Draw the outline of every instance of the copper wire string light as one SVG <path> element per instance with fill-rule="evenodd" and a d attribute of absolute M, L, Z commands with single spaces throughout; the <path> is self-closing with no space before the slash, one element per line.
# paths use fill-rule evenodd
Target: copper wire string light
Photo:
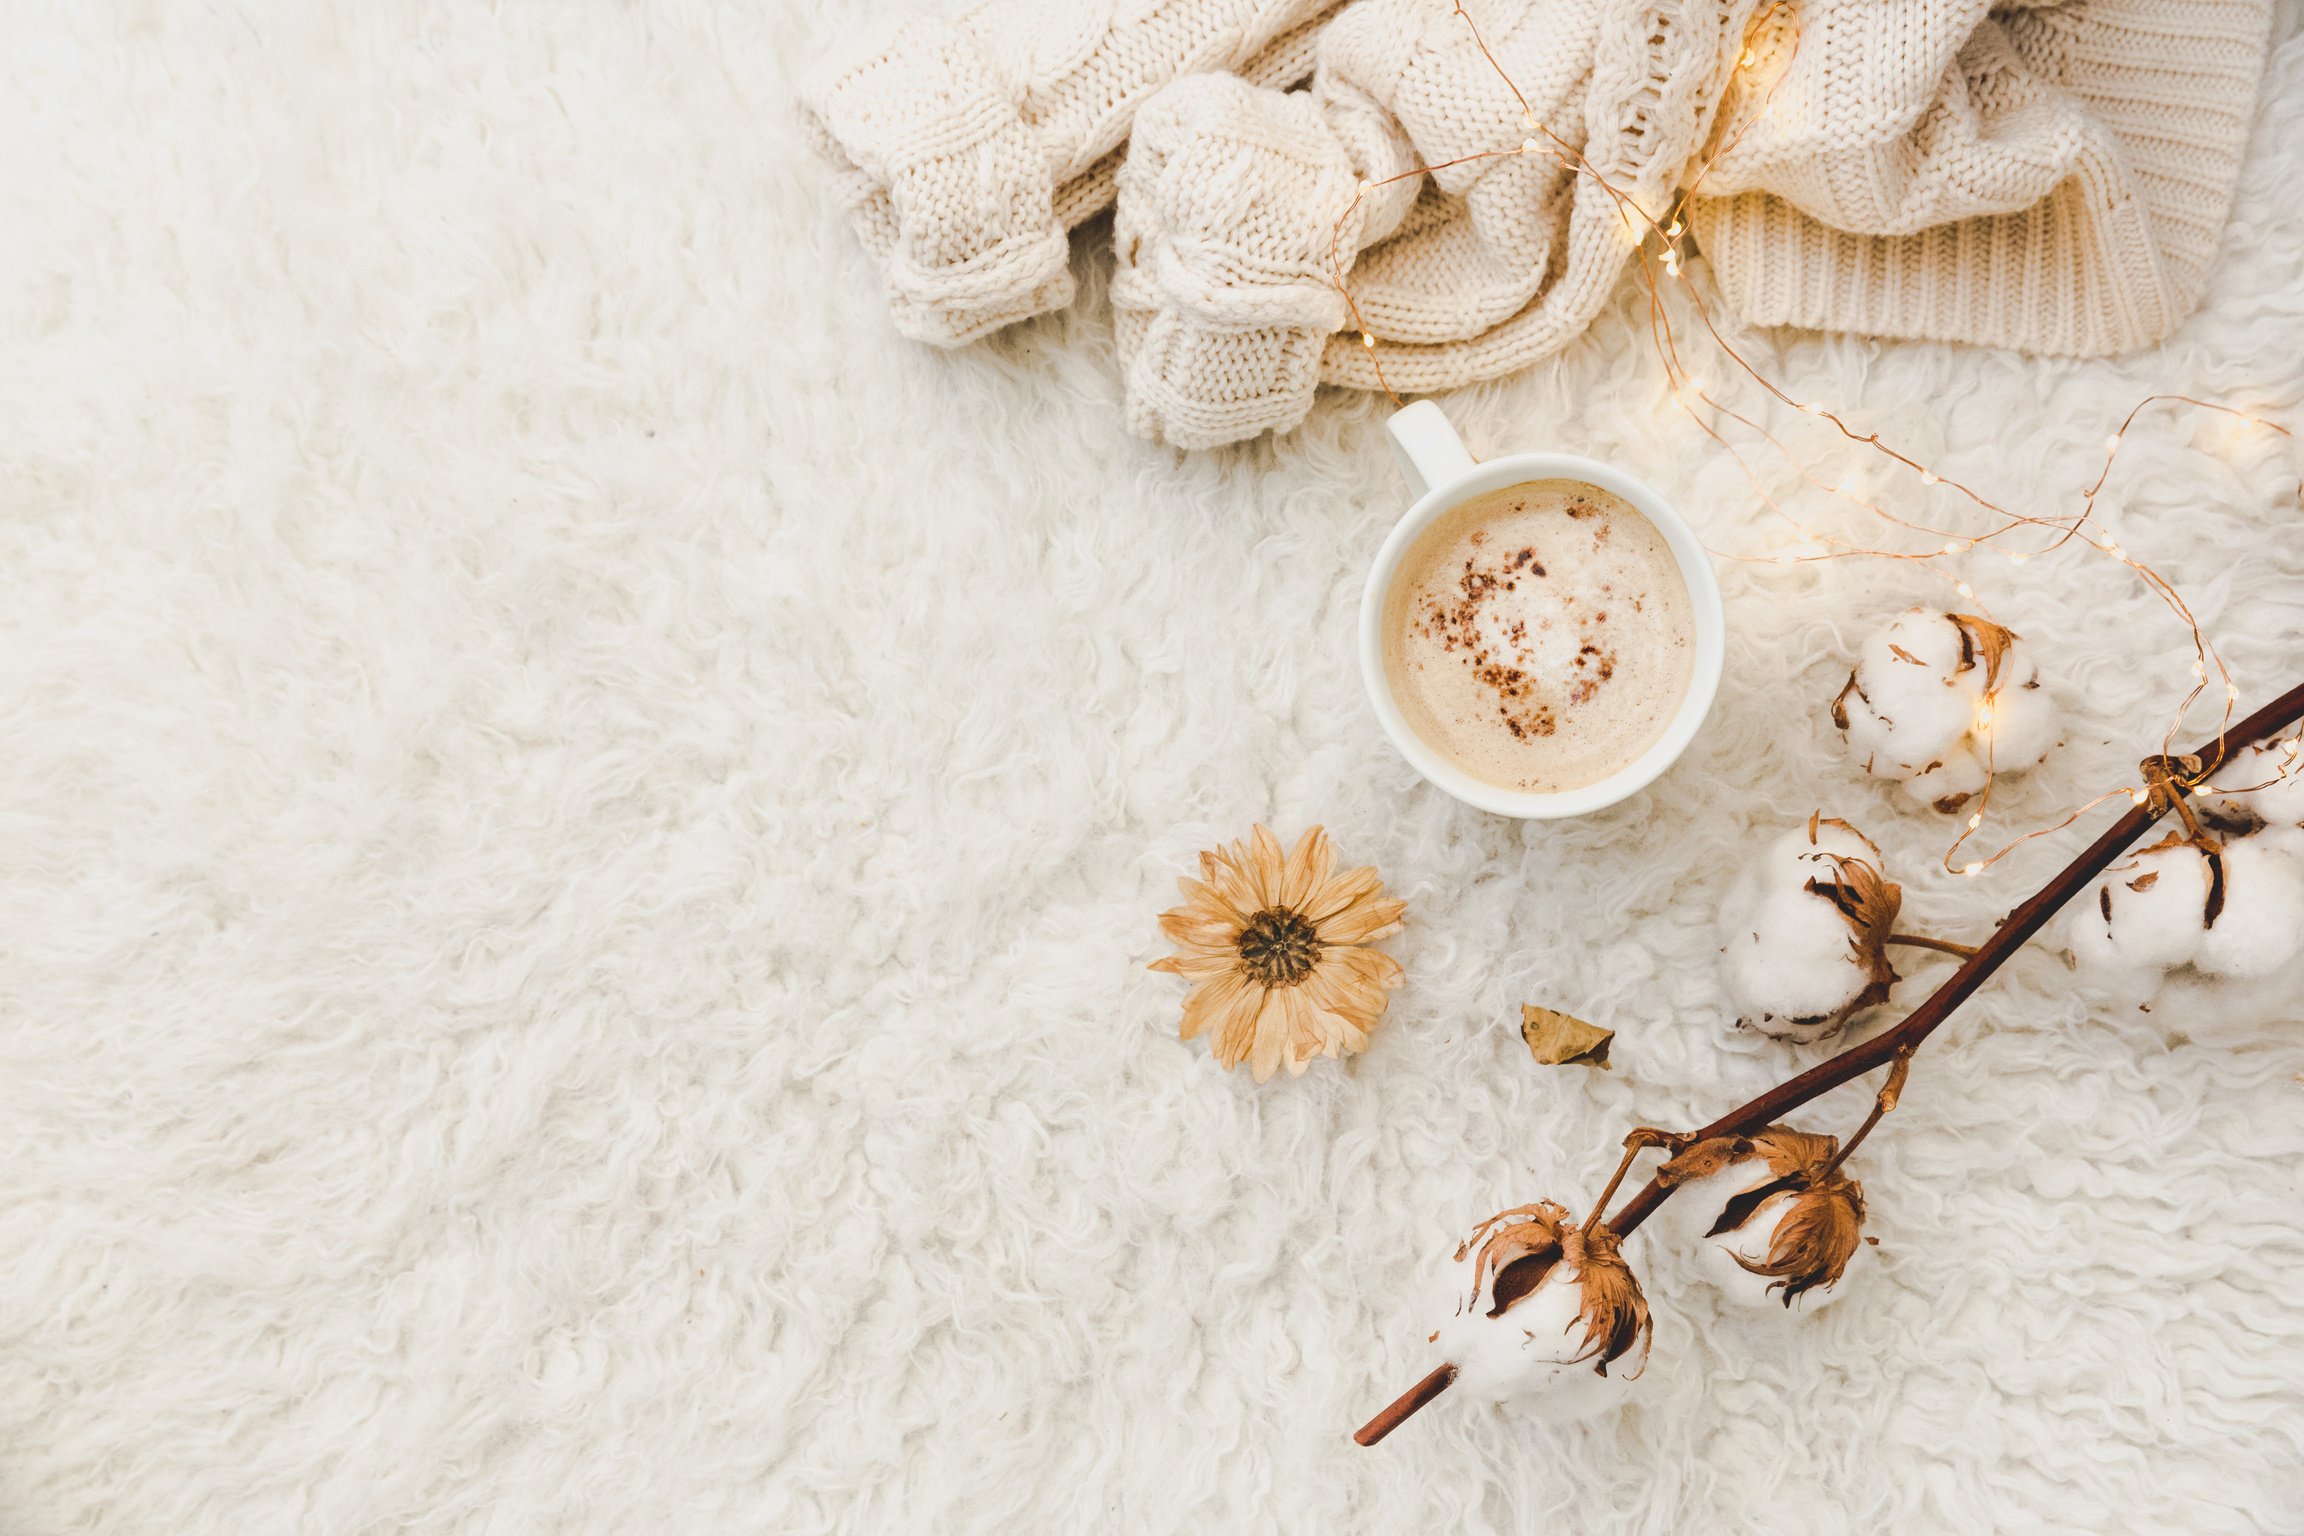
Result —
<path fill-rule="evenodd" d="M 1735 69 L 1746 74 L 1759 68 L 1774 28 L 1781 63 L 1742 122 L 1724 136 L 1715 122 L 1714 142 L 1661 221 L 1599 173 L 1580 150 L 1540 121 L 1459 0 L 1451 14 L 1466 27 L 1483 59 L 1520 104 L 1524 136 L 1520 142 L 1362 182 L 1332 230 L 1329 274 L 1386 397 L 1401 404 L 1385 373 L 1379 340 L 1362 314 L 1345 273 L 1342 243 L 1345 225 L 1376 189 L 1470 163 L 1516 155 L 1547 154 L 1602 189 L 1622 218 L 1649 299 L 1649 334 L 1674 405 L 1729 456 L 1764 507 L 1791 528 L 1801 543 L 1792 551 L 1763 555 L 1711 550 L 1716 557 L 1758 564 L 1791 565 L 1855 558 L 1902 561 L 1926 568 L 1983 618 L 1992 616 L 1968 579 L 1936 562 L 1978 551 L 2001 556 L 2015 566 L 2081 543 L 2123 566 L 2167 607 L 2190 636 L 2193 681 L 2162 733 L 2165 756 L 2200 696 L 2219 685 L 2223 695 L 2216 739 L 2221 749 L 2238 701 L 2239 685 L 2173 584 L 2125 549 L 2097 515 L 2097 505 L 2129 430 L 2150 407 L 2163 404 L 2191 405 L 2289 437 L 2289 429 L 2254 413 L 2188 395 L 2157 393 L 2136 404 L 2105 441 L 2104 464 L 2069 517 L 2042 517 L 2014 511 L 1923 460 L 1849 424 L 1842 412 L 1818 400 L 1797 400 L 1760 371 L 1723 335 L 1682 261 L 1686 210 L 1714 166 L 1758 122 L 1768 117 L 1800 43 L 1799 15 L 1785 0 L 1771 0 L 1748 24 Z M 1827 482 L 1764 423 L 1720 400 L 1684 361 L 1665 293 L 1675 291 L 1727 364 L 1780 404 L 1831 425 L 1842 437 L 1916 476 L 1924 488 L 1942 487 L 1997 521 L 1979 533 L 1939 528 L 1898 515 L 1859 491 L 1848 476 Z M 1717 420 L 1731 421 L 1760 439 L 1804 483 L 1936 547 L 1918 552 L 1871 547 L 1811 527 L 1783 506 Z M 1986 781 L 1942 861 L 1947 872 L 1976 876 L 2031 840 L 2058 832 L 2099 806 L 2122 797 L 2142 805 L 2148 787 L 2132 783 L 2098 794 L 2054 823 L 2016 836 L 1985 857 L 1954 861 L 1984 824 L 1994 784 L 1992 715 L 1996 696 L 1986 694 L 1975 724 L 1986 745 Z M 2179 786 L 2191 795 L 2265 788 L 2298 770 L 2299 741 L 2290 739 L 2277 777 L 2260 785 L 2222 788 L 2188 780 Z M 2012 537 L 2032 528 L 2045 535 L 2037 547 L 2011 548 Z"/>

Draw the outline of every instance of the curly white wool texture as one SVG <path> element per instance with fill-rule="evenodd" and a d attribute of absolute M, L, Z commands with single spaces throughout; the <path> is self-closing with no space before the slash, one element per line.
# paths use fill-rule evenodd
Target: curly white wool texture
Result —
<path fill-rule="evenodd" d="M 1842 729 L 1849 754 L 1868 774 L 1900 781 L 1912 798 L 1946 811 L 1960 809 L 1994 777 L 2034 766 L 2054 746 L 2060 724 L 2056 707 L 2043 686 L 2033 648 L 2013 635 L 1997 664 L 1979 653 L 1976 621 L 1917 607 L 1898 616 L 1863 642 L 1855 669 L 1833 704 L 1833 721 Z"/>
<path fill-rule="evenodd" d="M 0 258 L 0 1526 L 9 1536 L 1203 1532 L 2281 1531 L 2304 1506 L 2298 992 L 2145 1011 L 2085 1001 L 2052 945 L 2028 947 L 1928 1045 L 1901 1105 L 1863 1149 L 1872 1248 L 1825 1313 L 1730 1310 L 1657 1222 L 1625 1245 L 1656 1313 L 1656 1346 L 1626 1412 L 1561 1427 L 1445 1396 L 1372 1451 L 1349 1434 L 1429 1367 L 1424 1277 L 1477 1215 L 1542 1192 L 1595 1195 L 1632 1125 L 1698 1126 L 1818 1055 L 1730 1031 L 1713 915 L 1742 861 L 1822 801 L 1872 834 L 1932 933 L 1973 937 L 2068 857 L 2113 808 L 1967 881 L 1933 871 L 1947 825 L 1854 778 L 1823 711 L 1863 625 L 1942 590 L 1911 566 L 1723 564 L 1729 654 L 1716 712 L 1682 764 L 1630 803 L 1573 823 L 1503 823 L 1429 791 L 1388 749 L 1351 660 L 1362 579 L 1404 501 L 1371 396 L 1326 392 L 1286 440 L 1191 456 L 1148 447 L 1122 424 L 1103 236 L 1073 240 L 1074 306 L 953 353 L 903 340 L 796 120 L 791 76 L 880 0 L 756 6 L 81 2 L 10 9 Z M 2286 146 L 2304 143 L 2304 48 L 2289 38 L 2204 307 L 2166 352 L 2109 364 L 1761 332 L 1738 343 L 1768 375 L 2044 512 L 2094 475 L 2110 423 L 2155 389 L 2251 399 L 2294 424 L 2304 349 L 2304 219 Z M 1155 919 L 1196 853 L 1256 824 L 1329 830 L 1408 902 L 1402 986 L 1367 1055 L 1260 1088 L 1185 1041 Z M 2103 516 L 2196 604 L 2254 702 L 2294 678 L 2304 590 L 2289 447 L 2162 411 L 2131 432 Z M 1444 399 L 1476 453 L 1570 445 L 1649 480 L 1723 552 L 1769 549 L 1744 478 L 1669 404 L 1631 285 L 1544 368 Z M 2190 675 L 2163 608 L 2108 559 L 1982 566 L 1995 614 L 2044 646 L 2075 732 L 2006 802 L 2041 821 L 2130 778 Z M 1531 1001 L 1614 1027 L 1613 1072 L 1535 1067 L 1516 1025 Z M 1870 1085 L 1819 1103 L 1815 1124 L 1846 1134 Z"/>

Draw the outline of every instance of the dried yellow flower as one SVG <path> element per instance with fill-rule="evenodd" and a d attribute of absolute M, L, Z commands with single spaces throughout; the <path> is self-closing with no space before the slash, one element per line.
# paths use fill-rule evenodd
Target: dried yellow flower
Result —
<path fill-rule="evenodd" d="M 1335 873 L 1333 848 L 1322 827 L 1313 827 L 1286 856 L 1269 830 L 1259 824 L 1248 839 L 1201 854 L 1201 879 L 1180 878 L 1185 904 L 1160 915 L 1161 928 L 1180 950 L 1150 965 L 1195 983 L 1185 1000 L 1181 1036 L 1188 1040 L 1210 1031 L 1214 1058 L 1227 1069 L 1249 1060 L 1256 1082 L 1265 1082 L 1281 1066 L 1300 1075 L 1314 1058 L 1361 1052 L 1403 974 L 1398 963 L 1370 945 L 1399 929 L 1405 902 L 1384 899 L 1376 870 L 1366 867 Z"/>

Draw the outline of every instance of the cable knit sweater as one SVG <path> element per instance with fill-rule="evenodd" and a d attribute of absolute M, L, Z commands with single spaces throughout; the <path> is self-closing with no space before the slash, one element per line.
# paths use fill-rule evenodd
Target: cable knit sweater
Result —
<path fill-rule="evenodd" d="M 1438 389 L 1526 367 L 1581 332 L 1612 292 L 1639 232 L 1607 188 L 1656 215 L 1708 160 L 1689 218 L 1728 304 L 1742 319 L 2092 355 L 2156 341 L 2196 303 L 2225 218 L 2265 52 L 2269 0 L 1804 0 L 1794 49 L 1787 10 L 1756 14 L 1757 0 L 1468 0 L 1467 7 L 1527 106 L 1493 70 L 1448 0 L 1353 0 L 1322 26 L 1309 90 L 1275 90 L 1302 52 L 1252 76 L 1205 72 L 1225 53 L 1249 59 L 1321 17 L 1322 6 L 1141 0 L 1090 6 L 1068 49 L 931 48 L 939 74 L 916 63 L 932 25 L 914 17 L 820 76 L 808 96 L 822 142 L 846 170 L 865 243 L 883 258 L 900 326 L 929 340 L 956 341 L 1069 298 L 1061 231 L 1104 198 L 1096 160 L 1133 127 L 1116 183 L 1114 312 L 1132 426 L 1183 447 L 1222 443 L 1300 421 L 1319 382 L 1375 388 L 1374 361 L 1331 278 L 1344 273 L 1394 389 Z M 1599 174 L 1578 174 L 1531 124 L 1543 124 Z M 1143 53 L 1148 32 L 1174 41 L 1165 70 Z M 1036 105 L 1078 97 L 1114 104 L 1097 113 Z M 1538 151 L 1446 163 L 1529 141 Z M 1116 72 L 1132 89 L 1081 89 Z"/>

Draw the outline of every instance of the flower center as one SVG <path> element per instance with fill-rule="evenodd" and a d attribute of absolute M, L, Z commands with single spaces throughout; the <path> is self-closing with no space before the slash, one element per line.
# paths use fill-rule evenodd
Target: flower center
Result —
<path fill-rule="evenodd" d="M 1293 987 L 1303 981 L 1317 965 L 1322 949 L 1316 928 L 1296 911 L 1275 906 L 1256 912 L 1242 929 L 1236 944 L 1245 970 L 1265 988 Z"/>

